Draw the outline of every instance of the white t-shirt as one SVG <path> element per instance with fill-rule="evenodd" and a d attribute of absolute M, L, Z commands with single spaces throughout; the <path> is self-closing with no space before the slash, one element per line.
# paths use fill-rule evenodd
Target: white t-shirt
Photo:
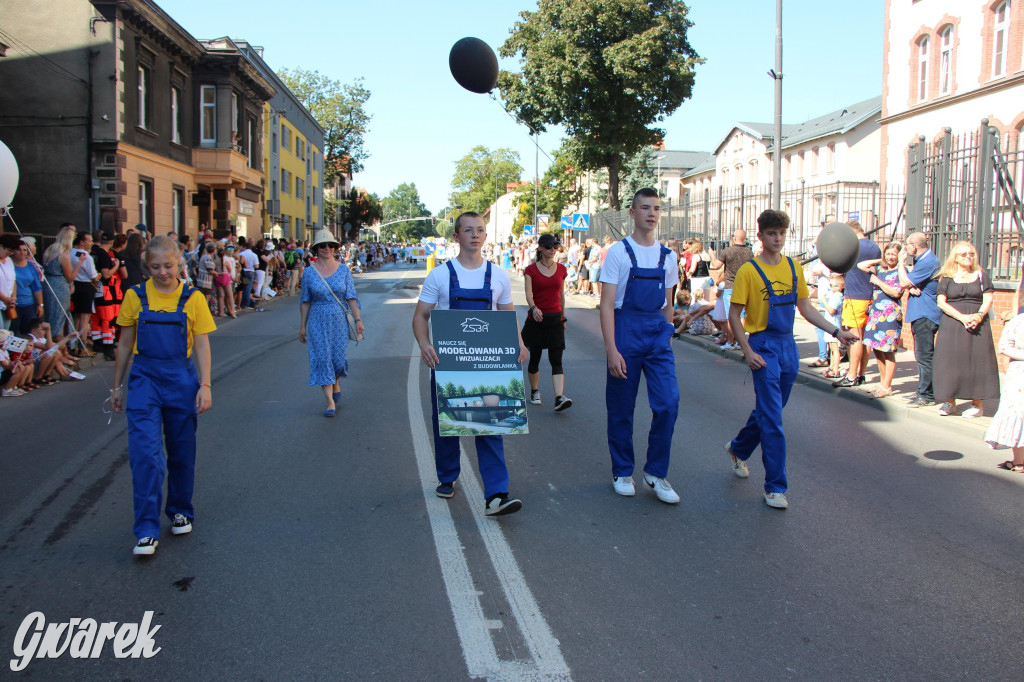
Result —
<path fill-rule="evenodd" d="M 424 280 L 419 300 L 429 304 L 435 304 L 438 309 L 450 309 L 449 293 L 450 273 L 447 264 L 433 269 Z M 511 284 L 509 277 L 505 271 L 491 264 L 492 309 L 497 309 L 498 304 L 512 304 Z M 455 269 L 460 287 L 464 289 L 483 289 L 487 264 L 485 260 L 480 267 L 472 270 L 466 269 L 455 259 L 449 261 Z"/>
<path fill-rule="evenodd" d="M 8 257 L 3 263 L 0 263 L 0 292 L 6 297 L 11 298 L 14 290 L 16 275 L 12 258 Z M 6 310 L 6 305 L 0 301 L 0 310 Z"/>
<path fill-rule="evenodd" d="M 239 253 L 239 258 L 241 259 L 244 271 L 253 271 L 260 262 L 254 252 L 251 249 L 247 248 Z"/>
<path fill-rule="evenodd" d="M 91 255 L 87 252 L 76 247 L 71 250 L 70 257 L 70 263 L 72 270 L 76 267 L 81 258 L 83 261 L 82 266 L 79 270 L 74 281 L 79 282 L 89 282 L 95 279 L 97 275 L 94 261 Z"/>
<path fill-rule="evenodd" d="M 614 309 L 621 309 L 624 299 L 632 264 L 621 241 L 613 244 L 609 247 L 600 275 L 600 282 L 618 285 Z M 662 245 L 656 241 L 652 246 L 641 246 L 631 236 L 627 238 L 640 268 L 656 268 L 659 262 Z M 677 255 L 674 251 L 669 250 L 664 262 L 665 278 L 665 289 L 669 290 L 679 282 Z"/>

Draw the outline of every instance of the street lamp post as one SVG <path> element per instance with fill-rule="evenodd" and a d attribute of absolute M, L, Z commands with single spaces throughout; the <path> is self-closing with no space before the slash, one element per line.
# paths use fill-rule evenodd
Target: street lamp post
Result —
<path fill-rule="evenodd" d="M 772 196 L 772 207 L 776 210 L 781 210 L 781 177 L 782 157 L 781 153 L 782 139 L 782 58 L 783 51 L 782 32 L 782 0 L 776 0 L 776 41 L 775 68 L 769 71 L 769 75 L 773 78 L 775 87 L 775 96 L 774 109 L 775 117 L 774 124 Z"/>

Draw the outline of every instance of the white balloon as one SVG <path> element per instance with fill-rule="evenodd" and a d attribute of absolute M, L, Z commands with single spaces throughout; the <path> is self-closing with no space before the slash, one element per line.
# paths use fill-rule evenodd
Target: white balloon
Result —
<path fill-rule="evenodd" d="M 19 171 L 18 166 L 13 154 L 7 146 L 0 140 L 0 208 L 5 208 L 11 204 L 19 183 Z"/>

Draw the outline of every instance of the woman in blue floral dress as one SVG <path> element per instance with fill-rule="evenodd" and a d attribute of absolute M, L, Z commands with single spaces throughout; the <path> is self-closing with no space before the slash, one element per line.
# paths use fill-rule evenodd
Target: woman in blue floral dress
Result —
<path fill-rule="evenodd" d="M 903 245 L 898 241 L 893 241 L 885 249 L 881 259 L 872 259 L 858 263 L 857 267 L 871 274 L 870 280 L 874 288 L 872 301 L 868 310 L 868 318 L 862 343 L 873 351 L 879 365 L 880 387 L 870 394 L 873 398 L 882 398 L 893 394 L 891 384 L 895 373 L 896 365 L 895 355 L 899 346 L 903 322 L 901 299 L 903 291 L 899 284 L 898 271 L 898 259 Z"/>
<path fill-rule="evenodd" d="M 348 375 L 347 349 L 349 334 L 346 312 L 339 301 L 344 301 L 355 318 L 357 334 L 361 337 L 364 331 L 356 290 L 350 270 L 336 258 L 339 243 L 327 229 L 316 233 L 314 245 L 310 249 L 315 259 L 303 272 L 301 282 L 301 314 L 299 342 L 309 344 L 310 386 L 322 387 L 326 402 L 325 417 L 335 417 L 336 401 L 340 399 L 340 378 Z"/>

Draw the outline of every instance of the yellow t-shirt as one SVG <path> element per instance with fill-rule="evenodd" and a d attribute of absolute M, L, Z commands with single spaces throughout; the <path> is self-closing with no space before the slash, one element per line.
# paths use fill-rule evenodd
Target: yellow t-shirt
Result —
<path fill-rule="evenodd" d="M 738 271 L 732 293 L 731 303 L 743 304 L 745 308 L 744 329 L 750 334 L 764 330 L 767 326 L 769 306 L 767 289 L 760 275 L 751 263 L 747 262 L 742 265 Z M 776 295 L 784 295 L 792 292 L 793 278 L 788 257 L 783 257 L 778 265 L 772 266 L 765 263 L 759 258 L 755 259 L 769 281 Z M 808 297 L 808 291 L 800 263 L 794 263 L 797 281 L 797 299 L 803 299 Z"/>
<path fill-rule="evenodd" d="M 194 289 L 184 307 L 188 320 L 188 337 L 187 356 L 191 357 L 194 337 L 197 334 L 206 334 L 216 330 L 216 326 L 204 296 L 198 289 Z M 171 294 L 164 294 L 157 290 L 150 279 L 145 285 L 150 310 L 160 312 L 175 312 L 182 292 L 181 283 Z M 125 292 L 122 305 L 116 323 L 123 327 L 136 326 L 141 308 L 141 300 L 132 288 Z M 133 353 L 138 353 L 137 344 Z"/>

